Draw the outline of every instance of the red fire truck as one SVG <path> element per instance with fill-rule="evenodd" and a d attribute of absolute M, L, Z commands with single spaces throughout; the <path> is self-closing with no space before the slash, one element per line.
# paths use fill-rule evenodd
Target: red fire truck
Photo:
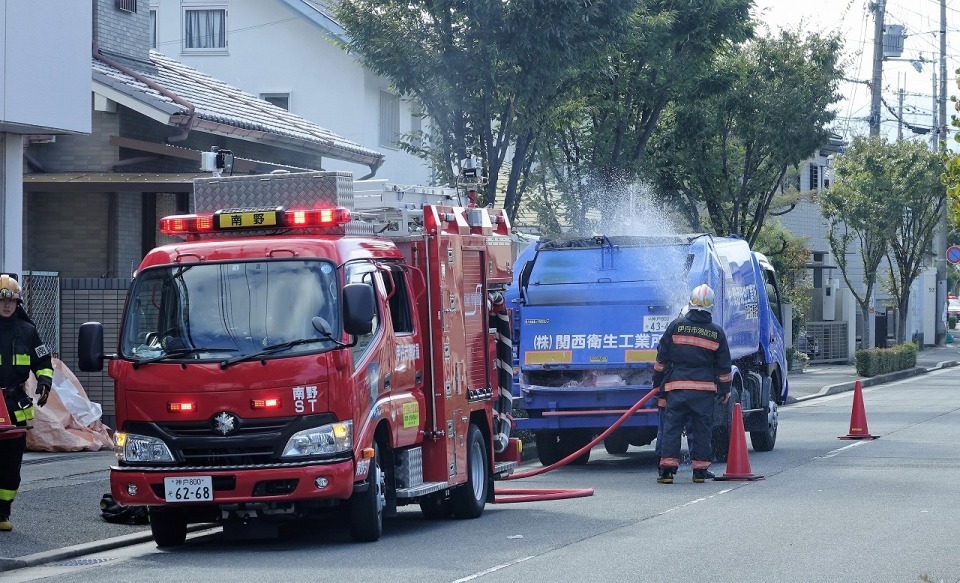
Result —
<path fill-rule="evenodd" d="M 314 172 L 200 179 L 195 185 L 193 214 L 162 218 L 160 231 L 183 240 L 151 250 L 140 264 L 128 294 L 115 354 L 104 354 L 103 325 L 92 321 L 80 327 L 79 356 L 81 371 L 102 370 L 104 360 L 115 383 L 117 464 L 111 470 L 111 491 L 119 504 L 149 506 L 152 535 L 160 547 L 183 544 L 188 523 L 220 522 L 227 537 L 275 535 L 281 521 L 308 518 L 342 506 L 354 540 L 373 541 L 381 536 L 383 519 L 402 505 L 418 504 L 427 517 L 477 518 L 493 498 L 493 480 L 513 472 L 519 455 L 519 443 L 509 438 L 510 347 L 509 324 L 501 325 L 502 292 L 511 280 L 510 224 L 503 212 L 462 206 L 449 193 L 413 193 L 397 188 L 367 189 L 362 200 L 354 201 L 352 178 L 346 173 Z"/>

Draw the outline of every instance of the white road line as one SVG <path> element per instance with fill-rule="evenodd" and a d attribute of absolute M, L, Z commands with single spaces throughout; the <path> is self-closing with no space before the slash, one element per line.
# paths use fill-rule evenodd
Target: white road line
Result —
<path fill-rule="evenodd" d="M 495 566 L 454 581 L 451 583 L 462 583 L 477 579 L 483 576 L 528 560 L 534 558 L 533 556 L 528 556 L 510 562 Z"/>

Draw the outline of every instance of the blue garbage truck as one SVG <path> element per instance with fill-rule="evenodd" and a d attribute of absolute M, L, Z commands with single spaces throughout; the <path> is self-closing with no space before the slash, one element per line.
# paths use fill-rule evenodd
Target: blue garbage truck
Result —
<path fill-rule="evenodd" d="M 774 269 L 764 255 L 752 251 L 743 239 L 699 234 L 673 236 L 599 236 L 547 239 L 529 245 L 517 255 L 512 286 L 505 295 L 512 312 L 515 384 L 514 392 L 515 428 L 533 432 L 540 461 L 548 466 L 574 453 L 603 432 L 652 389 L 653 367 L 661 334 L 688 303 L 690 289 L 705 282 L 715 290 L 717 301 L 713 316 L 726 332 L 734 365 L 731 399 L 727 405 L 717 404 L 712 443 L 714 460 L 727 461 L 734 404 L 740 402 L 744 425 L 755 451 L 771 451 L 775 446 L 778 424 L 778 407 L 786 401 L 788 390 L 781 297 Z M 608 453 L 625 453 L 629 447 L 651 444 L 657 436 L 659 414 L 652 399 L 649 407 L 640 409 L 603 441 Z M 589 451 L 572 462 L 587 463 Z"/>

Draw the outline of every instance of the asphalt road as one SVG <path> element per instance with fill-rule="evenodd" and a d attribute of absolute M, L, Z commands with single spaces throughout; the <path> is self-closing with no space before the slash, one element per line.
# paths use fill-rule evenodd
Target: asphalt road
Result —
<path fill-rule="evenodd" d="M 850 412 L 850 392 L 809 398 L 822 392 L 826 380 L 843 382 L 851 367 L 816 373 L 818 366 L 792 379 L 791 389 L 798 401 L 781 409 L 781 430 L 775 452 L 749 455 L 755 471 L 766 475 L 763 485 L 712 482 L 697 490 L 681 477 L 674 491 L 656 484 L 651 448 L 633 448 L 624 456 L 608 456 L 600 446 L 586 468 L 566 468 L 507 487 L 595 487 L 598 493 L 590 499 L 489 506 L 483 518 L 468 523 L 424 521 L 417 510 L 402 510 L 400 519 L 387 522 L 384 539 L 374 546 L 352 544 L 343 528 L 315 524 L 276 541 L 264 543 L 223 543 L 218 530 L 203 535 L 173 553 L 159 552 L 149 540 L 149 527 L 107 524 L 99 518 L 99 497 L 109 489 L 107 471 L 113 453 L 28 454 L 23 485 L 15 507 L 15 530 L 0 537 L 0 581 L 20 581 L 55 575 L 58 581 L 170 581 L 171 569 L 186 568 L 184 581 L 210 578 L 210 567 L 222 575 L 231 571 L 231 560 L 252 570 L 250 580 L 271 576 L 269 569 L 300 575 L 300 560 L 344 582 L 384 578 L 395 581 L 454 581 L 499 566 L 496 577 L 517 580 L 595 580 L 593 574 L 619 578 L 657 565 L 659 549 L 668 548 L 671 561 L 681 558 L 680 548 L 707 557 L 723 556 L 730 570 L 720 576 L 710 567 L 710 577 L 733 581 L 764 580 L 757 575 L 781 560 L 778 556 L 819 548 L 829 556 L 840 547 L 873 545 L 897 556 L 903 543 L 890 544 L 876 539 L 882 535 L 894 541 L 909 533 L 912 545 L 942 546 L 960 517 L 947 508 L 960 468 L 955 460 L 960 402 L 960 369 L 951 366 L 960 351 L 952 347 L 925 352 L 924 366 L 945 367 L 894 383 L 864 389 L 872 432 L 885 437 L 874 442 L 841 442 L 835 437 L 846 433 Z M 881 578 L 867 577 L 836 560 L 826 561 L 837 577 L 804 558 L 810 578 L 793 578 L 782 564 L 775 580 L 915 580 L 921 561 L 911 564 L 914 574 L 905 578 L 883 578 L 899 571 L 877 571 Z M 933 524 L 906 530 L 884 518 L 886 500 L 902 505 L 915 498 Z M 600 542 L 624 554 L 607 568 L 596 564 L 585 551 Z M 927 557 L 928 567 L 960 579 L 954 550 L 942 561 Z M 702 548 L 696 533 L 724 533 L 725 548 Z M 704 575 L 683 565 L 658 580 L 704 579 Z M 761 504 L 740 497 L 756 487 L 775 494 Z M 692 508 L 715 508 L 711 500 L 724 496 L 717 515 L 699 516 Z M 889 559 L 874 549 L 860 550 L 883 566 Z M 614 565 L 626 559 L 631 569 L 618 575 Z M 575 560 L 592 565 L 586 578 Z M 365 577 L 342 571 L 347 564 Z M 767 540 L 752 532 L 754 528 L 766 532 Z"/>

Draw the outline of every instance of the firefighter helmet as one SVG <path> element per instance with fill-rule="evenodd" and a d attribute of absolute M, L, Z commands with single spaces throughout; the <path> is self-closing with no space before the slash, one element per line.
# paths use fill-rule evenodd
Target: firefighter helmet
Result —
<path fill-rule="evenodd" d="M 707 284 L 702 284 L 692 289 L 689 308 L 701 310 L 712 313 L 714 307 L 715 297 L 714 291 Z"/>
<path fill-rule="evenodd" d="M 21 289 L 15 278 L 7 274 L 0 274 L 0 300 L 5 300 L 14 299 L 19 301 L 21 298 Z"/>

